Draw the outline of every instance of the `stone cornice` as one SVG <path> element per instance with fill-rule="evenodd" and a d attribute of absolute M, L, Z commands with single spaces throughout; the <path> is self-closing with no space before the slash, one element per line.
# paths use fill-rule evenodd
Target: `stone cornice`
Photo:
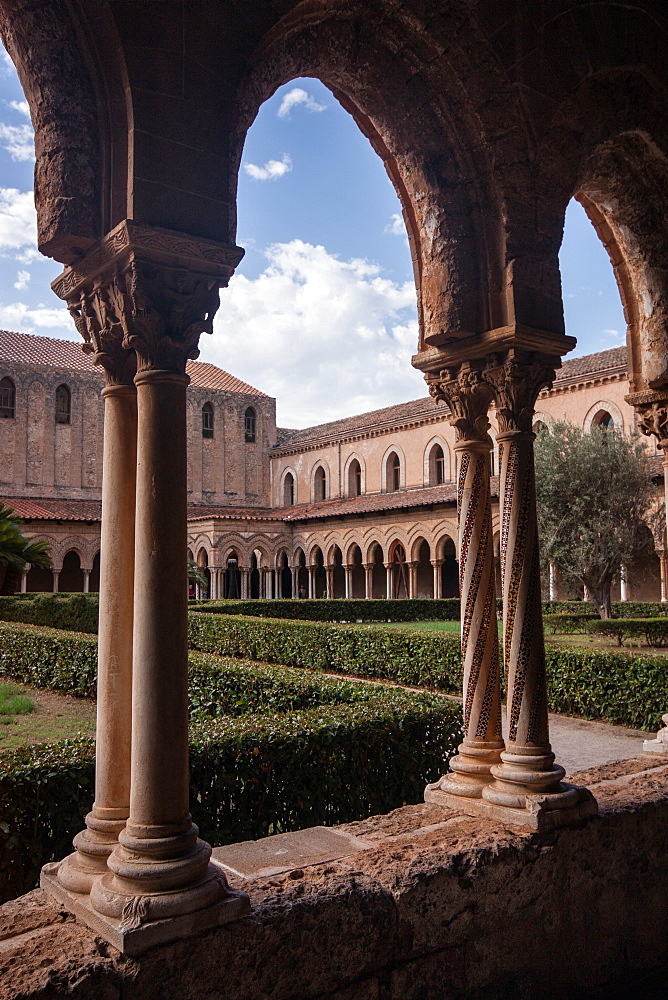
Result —
<path fill-rule="evenodd" d="M 301 439 L 301 446 L 292 446 L 289 442 L 271 449 L 270 458 L 284 457 L 289 455 L 319 450 L 323 448 L 336 446 L 338 444 L 364 440 L 392 433 L 396 433 L 421 426 L 446 423 L 449 416 L 449 410 L 446 406 L 441 411 L 422 417 L 395 422 L 389 422 L 383 425 L 359 431 L 350 431 L 340 435 L 332 435 L 317 439 Z"/>
<path fill-rule="evenodd" d="M 607 372 L 599 373 L 594 372 L 579 376 L 573 376 L 567 379 L 560 380 L 558 374 L 552 387 L 541 391 L 538 398 L 547 398 L 566 393 L 618 382 L 628 381 L 628 369 L 624 367 Z"/>

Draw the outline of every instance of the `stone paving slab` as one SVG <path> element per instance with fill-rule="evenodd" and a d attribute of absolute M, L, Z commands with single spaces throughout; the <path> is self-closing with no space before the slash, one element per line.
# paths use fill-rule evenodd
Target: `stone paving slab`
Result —
<path fill-rule="evenodd" d="M 272 836 L 256 841 L 248 841 L 215 848 L 212 853 L 212 860 L 230 872 L 245 879 L 267 877 L 350 856 L 364 850 L 372 848 L 373 844 L 353 835 L 321 826 Z"/>
<path fill-rule="evenodd" d="M 641 755 L 643 751 L 643 741 L 649 738 L 651 734 L 605 723 L 552 714 L 550 714 L 550 739 L 557 762 L 565 768 L 567 775 L 582 770 Z"/>

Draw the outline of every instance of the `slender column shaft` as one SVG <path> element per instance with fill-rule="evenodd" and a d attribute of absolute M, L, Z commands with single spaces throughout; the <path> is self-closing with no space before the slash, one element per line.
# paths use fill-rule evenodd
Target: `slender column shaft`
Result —
<path fill-rule="evenodd" d="M 352 579 L 353 567 L 349 565 L 345 565 L 345 595 L 346 599 L 350 599 L 352 596 Z"/>
<path fill-rule="evenodd" d="M 27 593 L 27 578 L 30 567 L 27 563 L 22 572 L 21 577 L 20 593 Z"/>
<path fill-rule="evenodd" d="M 210 846 L 199 840 L 189 812 L 188 757 L 186 551 L 186 389 L 188 377 L 179 373 L 150 369 L 136 375 L 138 412 L 133 659 L 132 742 L 130 814 L 117 846 L 107 862 L 112 873 L 95 882 L 90 895 L 93 906 L 105 915 L 128 920 L 138 917 L 152 919 L 185 913 L 221 899 L 226 890 L 209 868 Z"/>
<path fill-rule="evenodd" d="M 241 582 L 241 598 L 246 601 L 249 597 L 249 570 L 244 567 L 240 568 Z"/>
<path fill-rule="evenodd" d="M 315 567 L 309 565 L 308 570 L 308 595 L 309 599 L 315 599 Z"/>
<path fill-rule="evenodd" d="M 659 551 L 660 571 L 661 593 L 661 602 L 664 603 L 668 600 L 668 589 L 667 585 L 668 579 L 666 554 L 665 550 Z"/>
<path fill-rule="evenodd" d="M 452 794 L 474 798 L 481 797 L 484 786 L 491 781 L 491 767 L 498 762 L 504 745 L 501 729 L 500 681 L 496 616 L 493 542 L 488 468 L 492 442 L 488 440 L 463 440 L 455 446 L 459 472 L 458 491 L 460 559 L 459 563 L 462 625 L 462 656 L 464 676 L 464 739 L 450 765 L 450 773 L 441 780 L 439 788 Z"/>
<path fill-rule="evenodd" d="M 83 575 L 84 579 L 83 584 L 83 593 L 90 593 L 90 577 L 91 571 L 87 569 L 83 569 Z"/>
<path fill-rule="evenodd" d="M 53 592 L 58 593 L 59 578 L 60 570 L 52 570 L 53 582 Z"/>
<path fill-rule="evenodd" d="M 534 434 L 530 431 L 512 430 L 497 436 L 501 454 L 502 526 L 501 533 L 501 559 L 504 617 L 504 657 L 508 680 L 506 749 L 501 755 L 501 764 L 492 768 L 495 782 L 483 790 L 483 798 L 498 805 L 523 809 L 528 793 L 562 793 L 559 798 L 570 795 L 559 785 L 566 771 L 555 763 L 549 740 L 548 713 L 543 628 L 542 623 L 533 448 Z"/>
<path fill-rule="evenodd" d="M 622 566 L 620 572 L 620 601 L 624 602 L 628 601 L 628 583 L 627 570 L 625 566 Z"/>
<path fill-rule="evenodd" d="M 550 562 L 549 567 L 549 595 L 550 601 L 554 601 L 557 599 L 556 594 L 557 594 L 556 579 L 556 568 L 554 564 Z"/>
<path fill-rule="evenodd" d="M 291 573 L 292 573 L 292 599 L 298 599 L 299 596 L 298 591 L 298 581 L 299 567 L 292 567 Z"/>
<path fill-rule="evenodd" d="M 328 599 L 332 599 L 334 595 L 333 580 L 333 573 L 334 571 L 332 566 L 326 566 L 326 596 Z"/>
<path fill-rule="evenodd" d="M 432 561 L 433 575 L 433 591 L 435 599 L 440 599 L 442 596 L 442 583 L 441 574 L 442 560 L 437 559 Z"/>
<path fill-rule="evenodd" d="M 75 853 L 67 858 L 59 868 L 58 879 L 65 887 L 77 892 L 89 893 L 96 877 L 107 872 L 107 860 L 129 815 L 132 714 L 132 688 L 135 503 L 137 416 L 136 390 L 133 385 L 106 386 L 102 393 L 105 401 L 100 565 L 95 800 L 86 820 L 87 828 L 74 839 Z"/>
<path fill-rule="evenodd" d="M 418 566 L 417 562 L 412 561 L 408 565 L 409 572 L 408 577 L 409 590 L 408 597 L 414 599 L 417 595 L 417 570 Z"/>
<path fill-rule="evenodd" d="M 373 595 L 373 564 L 369 563 L 364 564 L 365 574 L 365 599 L 371 599 Z"/>
<path fill-rule="evenodd" d="M 393 570 L 393 564 L 390 562 L 385 563 L 386 579 L 386 599 L 392 599 L 394 595 L 393 592 L 394 577 Z"/>

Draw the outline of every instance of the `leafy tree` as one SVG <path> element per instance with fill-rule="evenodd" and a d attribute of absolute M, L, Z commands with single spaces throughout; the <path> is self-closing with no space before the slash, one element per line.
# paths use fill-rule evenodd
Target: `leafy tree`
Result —
<path fill-rule="evenodd" d="M 630 439 L 615 431 L 593 428 L 588 433 L 568 423 L 557 423 L 541 430 L 536 441 L 536 485 L 539 529 L 543 557 L 557 566 L 568 580 L 586 587 L 602 619 L 611 617 L 610 587 L 622 566 L 630 564 L 635 556 L 650 549 L 652 542 L 648 527 L 658 515 L 656 492 L 650 480 L 647 454 L 639 438 Z"/>
<path fill-rule="evenodd" d="M 3 589 L 7 589 L 7 584 L 21 573 L 26 563 L 39 567 L 50 568 L 51 564 L 48 543 L 44 541 L 32 541 L 23 534 L 20 527 L 22 521 L 5 502 L 0 501 L 0 585 Z"/>
<path fill-rule="evenodd" d="M 197 586 L 197 585 L 204 590 L 208 590 L 209 583 L 206 575 L 194 559 L 189 558 L 187 562 L 188 566 L 188 582 Z"/>

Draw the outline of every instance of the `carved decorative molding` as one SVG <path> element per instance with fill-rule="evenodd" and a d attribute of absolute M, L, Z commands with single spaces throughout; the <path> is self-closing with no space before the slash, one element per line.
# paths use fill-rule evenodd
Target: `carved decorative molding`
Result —
<path fill-rule="evenodd" d="M 437 402 L 444 401 L 450 408 L 449 422 L 455 429 L 457 442 L 476 441 L 491 445 L 491 440 L 487 432 L 490 426 L 488 415 L 489 406 L 492 399 L 492 391 L 480 371 L 464 363 L 458 368 L 446 369 L 436 374 L 425 375 L 430 394 Z"/>
<path fill-rule="evenodd" d="M 668 399 L 664 399 L 634 406 L 639 429 L 643 435 L 655 437 L 659 448 L 663 449 L 665 454 L 668 447 Z"/>
<path fill-rule="evenodd" d="M 187 360 L 197 358 L 199 335 L 212 332 L 213 318 L 219 306 L 219 288 L 225 286 L 243 254 L 242 249 L 138 224 L 128 219 L 101 240 L 77 263 L 69 267 L 51 286 L 65 302 L 84 341 L 84 351 L 93 355 L 93 361 L 106 369 L 108 382 L 126 381 L 135 356 L 137 370 L 156 369 L 183 371 Z"/>
<path fill-rule="evenodd" d="M 555 375 L 554 359 L 517 351 L 513 349 L 502 355 L 490 356 L 483 374 L 493 391 L 496 407 L 500 433 L 531 433 L 536 400 L 540 391 L 552 385 Z"/>

